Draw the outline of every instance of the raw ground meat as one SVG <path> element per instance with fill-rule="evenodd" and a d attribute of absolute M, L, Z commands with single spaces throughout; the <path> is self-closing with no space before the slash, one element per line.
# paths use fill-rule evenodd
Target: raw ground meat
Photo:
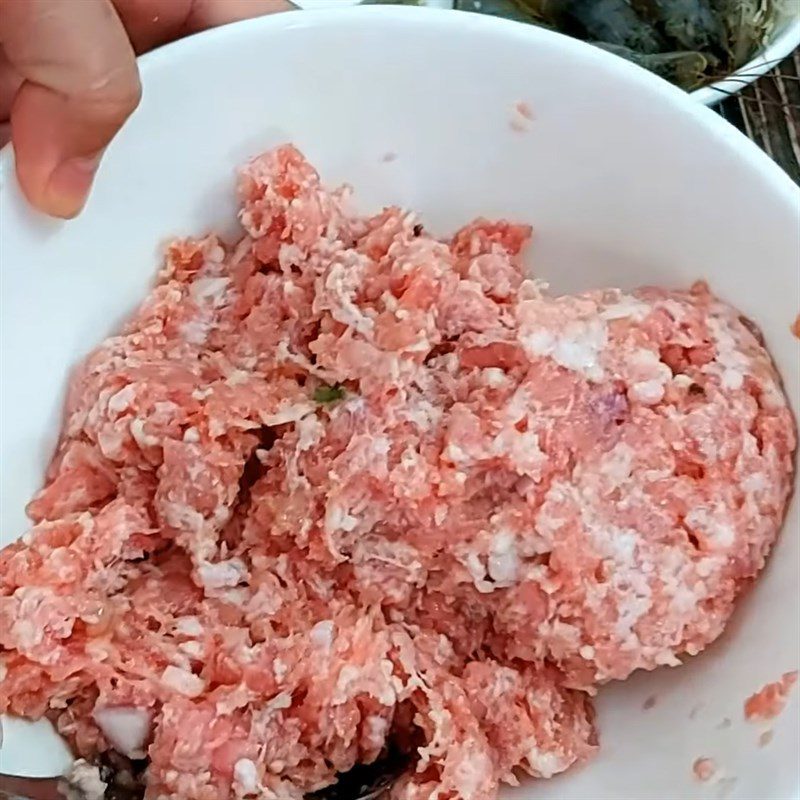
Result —
<path fill-rule="evenodd" d="M 798 671 L 791 671 L 783 674 L 780 680 L 767 684 L 747 699 L 744 705 L 744 716 L 747 721 L 767 721 L 775 719 L 784 710 L 790 694 L 798 679 Z"/>
<path fill-rule="evenodd" d="M 0 711 L 32 717 L 49 716 L 81 756 L 91 760 L 111 748 L 133 759 L 148 756 L 146 797 L 204 800 L 251 797 L 291 800 L 330 784 L 338 773 L 377 758 L 394 737 L 414 741 L 418 767 L 394 789 L 394 800 L 488 800 L 523 773 L 547 778 L 590 756 L 597 747 L 590 696 L 601 683 L 696 654 L 721 633 L 738 595 L 760 571 L 780 526 L 791 485 L 795 428 L 773 365 L 752 325 L 699 284 L 686 292 L 602 290 L 558 298 L 524 275 L 518 255 L 531 234 L 527 226 L 477 220 L 443 242 L 427 234 L 413 214 L 392 207 L 371 218 L 348 213 L 346 191 L 327 192 L 299 151 L 285 145 L 245 166 L 239 182 L 245 238 L 231 248 L 212 237 L 173 243 L 157 287 L 121 334 L 106 341 L 86 360 L 71 386 L 61 440 L 44 488 L 29 505 L 33 528 L 0 554 Z"/>

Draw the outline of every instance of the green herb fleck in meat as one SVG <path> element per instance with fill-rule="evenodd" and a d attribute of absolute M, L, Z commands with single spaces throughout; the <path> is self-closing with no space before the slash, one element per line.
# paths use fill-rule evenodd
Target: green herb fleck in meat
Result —
<path fill-rule="evenodd" d="M 335 402 L 342 399 L 345 395 L 345 389 L 338 384 L 333 386 L 326 385 L 322 385 L 316 388 L 313 395 L 314 402 L 325 404 Z"/>

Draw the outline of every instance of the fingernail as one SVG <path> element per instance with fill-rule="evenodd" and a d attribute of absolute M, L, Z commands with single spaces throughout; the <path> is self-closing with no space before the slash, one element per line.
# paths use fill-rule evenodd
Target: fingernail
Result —
<path fill-rule="evenodd" d="M 84 206 L 102 155 L 102 151 L 92 156 L 71 158 L 59 164 L 53 171 L 48 182 L 46 199 L 49 207 L 48 212 L 54 215 L 65 218 L 71 218 L 77 215 Z"/>

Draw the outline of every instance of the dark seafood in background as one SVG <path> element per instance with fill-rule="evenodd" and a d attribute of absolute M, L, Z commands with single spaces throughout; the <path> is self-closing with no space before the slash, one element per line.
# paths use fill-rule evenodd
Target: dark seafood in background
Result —
<path fill-rule="evenodd" d="M 705 76 L 709 63 L 708 58 L 699 52 L 642 53 L 627 47 L 612 44 L 602 43 L 599 47 L 634 63 L 652 72 L 681 87 L 692 88 L 702 85 L 705 81 Z"/>
<path fill-rule="evenodd" d="M 654 27 L 639 16 L 627 0 L 530 0 L 517 3 L 523 9 L 528 8 L 556 28 L 572 35 L 629 48 L 644 54 L 663 52 L 667 46 L 666 42 Z"/>
<path fill-rule="evenodd" d="M 726 40 L 725 28 L 719 16 L 715 14 L 709 2 L 701 0 L 632 0 L 632 4 L 649 24 L 662 27 L 666 36 L 688 50 L 697 50 L 712 47 Z"/>
<path fill-rule="evenodd" d="M 800 5 L 797 0 L 455 0 L 455 8 L 502 16 L 547 27 L 593 43 L 650 70 L 687 90 L 691 90 L 723 78 L 745 65 L 767 43 L 781 19 L 790 15 L 793 3 Z"/>

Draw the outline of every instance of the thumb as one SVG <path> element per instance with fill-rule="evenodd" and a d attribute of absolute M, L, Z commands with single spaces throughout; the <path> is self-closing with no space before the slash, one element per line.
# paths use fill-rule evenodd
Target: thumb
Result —
<path fill-rule="evenodd" d="M 133 50 L 124 29 L 109 0 L 23 0 L 0 0 L 0 41 L 9 61 L 24 79 L 11 108 L 11 132 L 18 178 L 23 191 L 33 205 L 52 216 L 74 217 L 84 204 L 103 150 L 138 104 L 141 91 Z"/>

